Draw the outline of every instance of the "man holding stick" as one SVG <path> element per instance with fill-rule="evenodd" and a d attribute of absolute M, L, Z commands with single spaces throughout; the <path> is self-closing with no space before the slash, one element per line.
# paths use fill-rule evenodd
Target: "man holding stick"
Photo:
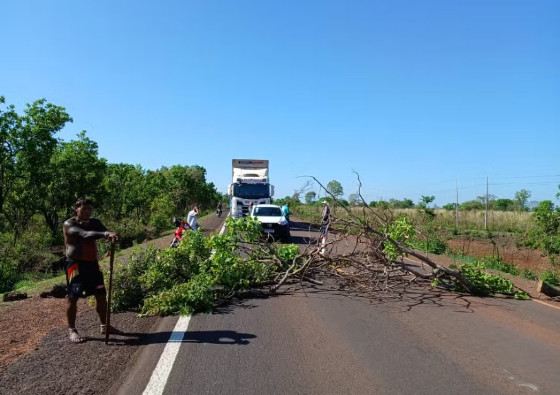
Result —
<path fill-rule="evenodd" d="M 107 327 L 106 322 L 107 305 L 106 296 L 107 292 L 105 288 L 103 276 L 98 263 L 97 240 L 103 238 L 113 243 L 117 241 L 119 237 L 117 233 L 108 231 L 106 227 L 96 218 L 91 217 L 93 208 L 92 202 L 88 199 L 79 199 L 75 204 L 76 215 L 64 222 L 63 228 L 66 250 L 66 271 L 68 287 L 68 296 L 66 308 L 66 312 L 69 331 L 69 340 L 73 343 L 82 343 L 85 339 L 79 335 L 75 325 L 77 312 L 77 302 L 79 298 L 94 295 L 96 300 L 96 310 L 99 316 L 101 324 L 101 334 L 106 334 L 106 330 L 113 330 Z"/>

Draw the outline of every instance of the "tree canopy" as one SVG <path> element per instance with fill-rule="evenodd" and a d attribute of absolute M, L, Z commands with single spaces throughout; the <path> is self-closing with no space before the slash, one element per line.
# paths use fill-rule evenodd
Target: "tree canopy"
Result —
<path fill-rule="evenodd" d="M 343 194 L 344 194 L 342 185 L 337 180 L 333 180 L 328 183 L 326 188 L 328 192 L 330 192 L 335 198 L 339 198 L 343 196 Z"/>

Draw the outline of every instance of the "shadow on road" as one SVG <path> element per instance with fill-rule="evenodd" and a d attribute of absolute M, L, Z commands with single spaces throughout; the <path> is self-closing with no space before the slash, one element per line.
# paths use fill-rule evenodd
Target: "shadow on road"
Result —
<path fill-rule="evenodd" d="M 216 331 L 187 331 L 186 335 L 182 342 L 191 343 L 199 343 L 222 344 L 227 344 L 246 345 L 250 343 L 249 339 L 253 339 L 257 337 L 256 335 L 228 330 L 218 330 Z"/>
<path fill-rule="evenodd" d="M 144 346 L 150 344 L 157 344 L 171 342 L 192 343 L 226 344 L 249 345 L 249 340 L 258 337 L 250 333 L 243 333 L 232 331 L 223 330 L 221 331 L 187 331 L 181 341 L 169 340 L 173 332 L 169 331 L 150 333 L 129 333 L 123 334 L 126 338 L 112 336 L 109 340 L 109 344 L 115 346 Z M 105 338 L 97 337 L 89 337 L 85 340 L 89 342 L 93 341 L 105 342 Z"/>
<path fill-rule="evenodd" d="M 454 292 L 441 288 L 434 288 L 424 285 L 405 283 L 393 284 L 389 291 L 373 291 L 367 292 L 348 281 L 338 278 L 336 279 L 325 279 L 325 284 L 320 286 L 293 282 L 284 289 L 284 293 L 294 297 L 303 297 L 338 300 L 366 304 L 393 313 L 404 313 L 419 308 L 432 308 L 447 309 L 453 312 L 462 313 L 474 313 L 473 300 L 478 307 L 493 304 L 489 299 L 485 301 L 481 298 L 473 297 L 467 294 Z"/>
<path fill-rule="evenodd" d="M 255 334 L 244 333 L 228 330 L 218 330 L 214 331 L 187 331 L 181 341 L 169 340 L 173 332 L 167 331 L 146 334 L 138 333 L 130 333 L 126 334 L 129 338 L 123 339 L 114 337 L 110 339 L 110 344 L 115 345 L 129 345 L 142 346 L 152 344 L 157 344 L 170 342 L 193 343 L 201 343 L 231 345 L 246 345 L 250 343 L 250 339 L 256 338 Z M 105 338 L 88 338 L 87 341 L 105 341 Z"/>

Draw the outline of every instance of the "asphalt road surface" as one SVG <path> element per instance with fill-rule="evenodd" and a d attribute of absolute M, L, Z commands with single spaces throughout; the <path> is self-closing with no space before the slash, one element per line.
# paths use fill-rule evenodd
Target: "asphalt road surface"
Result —
<path fill-rule="evenodd" d="M 266 298 L 248 298 L 209 314 L 199 314 L 189 318 L 187 331 L 173 333 L 178 317 L 163 319 L 155 336 L 161 340 L 147 346 L 129 372 L 128 378 L 112 391 L 129 394 L 155 393 L 174 394 L 488 394 L 560 394 L 560 310 L 557 306 L 536 302 L 505 299 L 465 297 L 419 288 L 396 300 L 379 302 L 353 293 L 340 284 L 332 282 L 319 287 L 285 289 L 284 294 Z M 170 375 L 160 378 L 159 386 L 146 388 L 153 378 L 153 372 L 163 363 L 169 364 Z M 316 235 L 296 224 L 301 229 L 293 231 L 294 241 L 302 243 Z M 170 360 L 161 362 L 160 357 L 169 343 L 176 347 L 176 355 Z"/>

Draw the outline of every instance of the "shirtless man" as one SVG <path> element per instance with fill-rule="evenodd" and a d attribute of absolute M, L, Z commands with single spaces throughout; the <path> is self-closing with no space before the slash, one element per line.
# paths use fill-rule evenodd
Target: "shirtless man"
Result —
<path fill-rule="evenodd" d="M 66 271 L 68 283 L 68 296 L 66 308 L 66 312 L 69 331 L 69 340 L 74 343 L 82 343 L 85 339 L 79 335 L 75 325 L 77 312 L 77 302 L 79 298 L 94 295 L 96 300 L 96 309 L 101 322 L 101 335 L 106 333 L 106 314 L 107 310 L 106 291 L 103 276 L 98 263 L 97 240 L 103 238 L 112 242 L 117 241 L 119 237 L 117 233 L 108 231 L 98 218 L 91 218 L 93 207 L 92 202 L 87 199 L 80 199 L 75 204 L 76 215 L 63 223 L 63 231 L 66 248 Z"/>

